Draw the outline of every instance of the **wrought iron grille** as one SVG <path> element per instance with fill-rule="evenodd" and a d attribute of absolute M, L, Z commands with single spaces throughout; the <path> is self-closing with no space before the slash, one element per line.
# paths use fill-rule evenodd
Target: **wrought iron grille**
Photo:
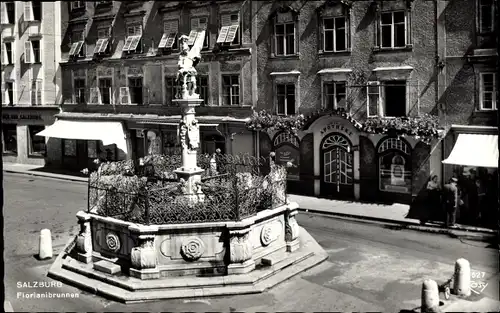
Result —
<path fill-rule="evenodd" d="M 286 188 L 286 168 L 264 158 L 259 159 L 246 155 L 233 156 L 217 153 L 211 156 L 205 155 L 200 158 L 199 166 L 205 169 L 200 185 L 204 201 L 190 201 L 199 194 L 186 194 L 183 189 L 183 183 L 178 181 L 173 170 L 180 167 L 180 156 L 151 156 L 138 162 L 126 161 L 101 164 L 97 172 L 90 173 L 89 184 L 88 210 L 95 214 L 113 217 L 132 222 L 144 224 L 165 224 L 207 222 L 240 220 L 254 215 L 260 211 L 284 205 L 287 201 Z"/>

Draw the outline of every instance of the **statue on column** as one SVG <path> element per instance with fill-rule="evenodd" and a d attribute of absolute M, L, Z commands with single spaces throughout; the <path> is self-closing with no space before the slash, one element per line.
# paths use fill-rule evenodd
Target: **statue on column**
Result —
<path fill-rule="evenodd" d="M 205 35 L 205 31 L 201 31 L 198 35 L 191 49 L 189 47 L 188 43 L 189 37 L 185 35 L 182 35 L 179 40 L 181 49 L 178 64 L 177 84 L 180 86 L 181 99 L 195 98 L 199 98 L 199 95 L 195 93 L 197 85 L 196 84 L 196 80 L 197 72 L 195 68 L 201 59 L 201 50 L 203 46 L 203 40 Z"/>

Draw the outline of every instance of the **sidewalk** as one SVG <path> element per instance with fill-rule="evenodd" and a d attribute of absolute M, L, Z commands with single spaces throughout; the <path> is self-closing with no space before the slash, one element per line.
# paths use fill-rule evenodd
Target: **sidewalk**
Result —
<path fill-rule="evenodd" d="M 451 236 L 475 240 L 493 240 L 498 231 L 490 229 L 461 225 L 452 230 L 444 228 L 438 224 L 429 223 L 425 225 L 421 225 L 419 220 L 404 217 L 409 213 L 409 205 L 399 204 L 394 204 L 390 205 L 334 200 L 291 194 L 288 200 L 298 203 L 301 210 L 313 213 L 318 213 L 340 218 L 353 219 L 370 223 L 382 223 L 397 227 L 427 232 L 447 234 Z M 36 165 L 15 164 L 11 163 L 3 163 L 3 171 L 10 173 L 15 173 L 54 178 L 59 179 L 82 182 L 87 182 L 89 178 L 77 175 L 80 173 L 55 173 Z"/>

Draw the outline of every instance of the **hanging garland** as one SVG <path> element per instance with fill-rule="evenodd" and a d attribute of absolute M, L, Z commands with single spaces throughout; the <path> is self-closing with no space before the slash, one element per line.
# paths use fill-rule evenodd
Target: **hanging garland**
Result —
<path fill-rule="evenodd" d="M 250 119 L 246 124 L 247 129 L 255 131 L 281 131 L 296 135 L 298 130 L 303 130 L 306 125 L 315 120 L 320 116 L 328 115 L 335 116 L 341 116 L 353 124 L 360 131 L 371 134 L 387 134 L 395 136 L 410 136 L 429 145 L 433 139 L 442 137 L 442 129 L 439 125 L 439 120 L 437 116 L 426 114 L 415 117 L 406 117 L 386 118 L 382 117 L 368 118 L 365 122 L 360 122 L 354 119 L 353 115 L 343 109 L 335 110 L 317 110 L 306 117 L 304 115 L 284 116 L 269 113 L 265 110 L 258 112 L 254 112 Z"/>

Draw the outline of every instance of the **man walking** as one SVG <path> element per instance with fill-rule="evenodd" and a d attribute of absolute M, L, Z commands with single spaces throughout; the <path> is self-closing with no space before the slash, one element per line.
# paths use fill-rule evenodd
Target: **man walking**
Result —
<path fill-rule="evenodd" d="M 446 213 L 446 227 L 455 228 L 456 216 L 457 211 L 459 203 L 459 197 L 457 183 L 458 182 L 457 178 L 453 177 L 448 184 L 445 184 L 443 188 L 443 206 Z"/>

